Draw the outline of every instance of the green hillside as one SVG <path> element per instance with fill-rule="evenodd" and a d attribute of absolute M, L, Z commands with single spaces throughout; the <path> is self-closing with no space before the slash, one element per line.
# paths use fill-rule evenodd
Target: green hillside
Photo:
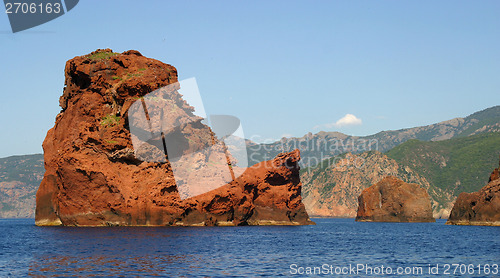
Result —
<path fill-rule="evenodd" d="M 473 135 L 471 136 L 440 141 L 429 142 L 416 140 L 410 140 L 386 152 L 387 156 L 395 160 L 402 165 L 408 166 L 424 177 L 434 186 L 451 193 L 456 196 L 461 192 L 471 192 L 476 191 L 485 185 L 488 181 L 489 175 L 494 168 L 498 167 L 500 150 L 500 133 L 494 131 L 493 133 Z"/>

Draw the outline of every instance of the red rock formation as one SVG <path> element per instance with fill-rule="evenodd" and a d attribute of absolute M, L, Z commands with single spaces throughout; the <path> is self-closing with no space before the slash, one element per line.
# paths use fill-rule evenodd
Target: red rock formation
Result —
<path fill-rule="evenodd" d="M 475 225 L 500 226 L 500 177 L 499 172 L 500 167 L 495 169 L 490 176 L 489 183 L 477 192 L 469 193 L 460 193 L 454 205 L 446 224 L 457 225 Z"/>
<path fill-rule="evenodd" d="M 436 222 L 432 215 L 432 211 L 430 198 L 426 190 L 415 184 L 406 183 L 396 177 L 388 176 L 376 184 L 364 189 L 358 199 L 359 205 L 356 218 L 356 221 L 391 222 Z"/>
<path fill-rule="evenodd" d="M 61 113 L 57 115 L 55 126 L 48 132 L 43 145 L 46 172 L 36 196 L 36 224 L 40 226 L 51 225 L 99 226 L 110 225 L 132 226 L 137 225 L 157 226 L 170 225 L 258 225 L 277 224 L 292 225 L 311 224 L 301 200 L 301 187 L 298 162 L 300 158 L 299 150 L 279 155 L 275 159 L 255 165 L 234 181 L 207 193 L 188 199 L 182 200 L 176 187 L 176 183 L 169 163 L 139 161 L 135 156 L 128 127 L 127 116 L 128 110 L 134 101 L 148 93 L 177 81 L 177 71 L 173 66 L 145 57 L 133 50 L 119 54 L 108 50 L 97 50 L 90 54 L 74 58 L 68 61 L 65 69 L 66 81 L 63 95 L 60 99 Z M 179 109 L 179 117 L 192 117 L 192 109 L 176 91 L 171 96 Z"/>

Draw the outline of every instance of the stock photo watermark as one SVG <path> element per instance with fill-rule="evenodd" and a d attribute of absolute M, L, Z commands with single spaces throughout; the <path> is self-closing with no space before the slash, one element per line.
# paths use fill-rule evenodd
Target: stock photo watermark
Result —
<path fill-rule="evenodd" d="M 129 128 L 136 158 L 143 161 L 152 162 L 169 163 L 172 169 L 179 193 L 182 199 L 190 198 L 210 191 L 233 181 L 243 173 L 248 166 L 247 151 L 242 127 L 239 118 L 228 115 L 206 115 L 195 77 L 191 78 L 158 89 L 136 100 L 130 107 L 128 111 Z"/>
<path fill-rule="evenodd" d="M 390 275 L 411 276 L 436 275 L 449 276 L 447 275 L 459 276 L 484 275 L 493 277 L 499 275 L 499 268 L 498 264 L 465 264 L 461 263 L 445 264 L 428 264 L 424 266 L 390 266 L 382 264 L 378 265 L 361 263 L 341 265 L 332 265 L 327 263 L 317 266 L 303 266 L 296 264 L 290 264 L 288 274 L 301 276 L 324 275 L 332 276 L 355 275 L 376 275 L 383 276 Z"/>
<path fill-rule="evenodd" d="M 339 156 L 334 155 L 347 152 L 361 152 L 378 149 L 378 141 L 355 138 L 344 140 L 330 140 L 305 137 L 300 140 L 294 138 L 282 140 L 273 144 L 252 144 L 248 147 L 240 120 L 236 117 L 229 115 L 215 115 L 207 114 L 195 78 L 190 78 L 158 89 L 137 99 L 128 109 L 128 120 L 135 158 L 147 162 L 170 163 L 181 199 L 190 198 L 210 191 L 233 181 L 250 167 L 267 167 L 258 163 L 272 159 L 280 153 L 300 150 L 302 154 L 301 163 L 306 166 L 317 165 L 361 169 L 366 161 L 363 157 L 350 154 Z"/>
<path fill-rule="evenodd" d="M 19 32 L 44 24 L 61 16 L 73 9 L 78 4 L 79 0 L 8 0 L 4 0 L 5 14 L 7 14 L 13 34 Z"/>

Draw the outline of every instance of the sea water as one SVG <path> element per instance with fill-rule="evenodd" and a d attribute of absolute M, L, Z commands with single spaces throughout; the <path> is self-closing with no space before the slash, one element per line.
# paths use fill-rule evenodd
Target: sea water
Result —
<path fill-rule="evenodd" d="M 305 226 L 190 227 L 110 227 L 88 228 L 66 227 L 35 227 L 33 219 L 0 219 L 0 277 L 225 277 L 332 277 L 336 276 L 355 277 L 500 277 L 500 227 L 464 226 L 449 226 L 442 219 L 434 223 L 368 223 L 356 222 L 352 219 L 313 219 L 317 225 Z"/>

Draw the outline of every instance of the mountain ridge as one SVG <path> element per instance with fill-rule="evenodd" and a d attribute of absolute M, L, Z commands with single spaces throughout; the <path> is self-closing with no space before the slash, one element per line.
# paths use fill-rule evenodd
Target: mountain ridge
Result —
<path fill-rule="evenodd" d="M 437 141 L 449 139 L 457 137 L 464 137 L 481 133 L 500 132 L 500 105 L 498 105 L 481 110 L 463 118 L 456 118 L 429 125 L 395 130 L 383 131 L 367 136 L 353 136 L 334 131 L 330 132 L 322 131 L 314 134 L 310 132 L 302 137 L 298 137 L 282 138 L 281 140 L 267 144 L 259 144 L 247 140 L 247 144 L 249 151 L 249 165 L 257 163 L 274 156 L 281 152 L 286 152 L 299 147 L 303 157 L 302 166 L 313 166 L 323 160 L 340 154 L 349 152 L 358 153 L 374 150 L 385 152 L 411 139 L 418 139 L 424 141 Z"/>

